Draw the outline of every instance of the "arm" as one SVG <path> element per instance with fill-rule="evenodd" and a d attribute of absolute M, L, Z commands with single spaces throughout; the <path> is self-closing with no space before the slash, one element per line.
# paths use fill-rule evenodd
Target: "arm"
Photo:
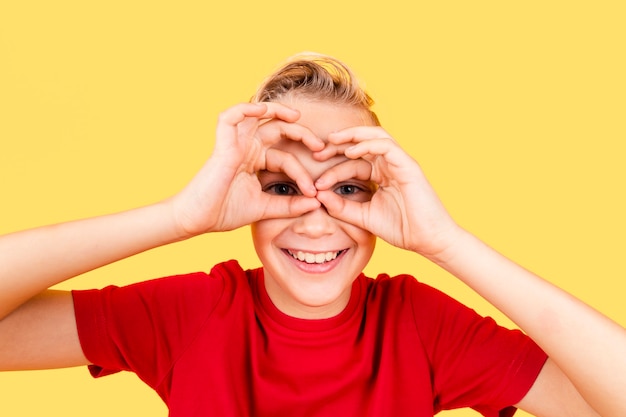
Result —
<path fill-rule="evenodd" d="M 619 325 L 565 292 L 509 260 L 457 225 L 446 211 L 415 161 L 404 152 L 381 127 L 357 127 L 330 135 L 329 140 L 335 145 L 318 153 L 319 159 L 343 152 L 351 161 L 328 172 L 315 183 L 320 190 L 318 197 L 332 215 L 368 230 L 395 246 L 415 252 L 431 260 L 461 280 L 502 311 L 541 346 L 551 358 L 534 388 L 520 405 L 540 415 L 549 415 L 549 409 L 569 410 L 571 415 L 596 415 L 591 409 L 585 414 L 576 408 L 583 400 L 605 417 L 626 415 L 626 403 L 623 398 L 626 387 L 626 331 Z M 338 198 L 326 190 L 329 185 L 348 178 L 355 172 L 377 183 L 379 189 L 370 202 L 360 204 Z"/>
<path fill-rule="evenodd" d="M 167 215 L 167 204 L 161 203 L 156 205 L 127 212 L 30 230 L 0 237 L 0 370 L 40 369 L 73 366 L 87 363 L 79 344 L 71 294 L 67 292 L 43 290 L 71 277 L 162 244 L 177 240 L 180 236 Z"/>
<path fill-rule="evenodd" d="M 89 364 L 84 355 L 79 342 L 74 312 L 73 300 L 69 292 L 48 290 L 35 296 L 19 307 L 0 322 L 0 371 L 61 368 Z"/>
<path fill-rule="evenodd" d="M 523 399 L 515 406 L 530 413 L 535 416 L 540 417 L 555 417 L 559 416 L 568 417 L 598 417 L 600 416 L 596 411 L 592 409 L 569 379 L 557 365 L 549 358 L 532 386 Z"/>
<path fill-rule="evenodd" d="M 281 105 L 269 102 L 267 105 L 241 104 L 223 112 L 218 123 L 216 145 L 212 156 L 191 182 L 176 196 L 156 204 L 120 213 L 19 232 L 0 237 L 0 370 L 43 368 L 85 363 L 77 338 L 71 298 L 68 293 L 41 293 L 51 286 L 85 272 L 150 249 L 205 233 L 231 230 L 263 218 L 296 216 L 319 206 L 311 178 L 296 160 L 269 148 L 284 136 L 302 142 L 313 149 L 320 149 L 324 144 L 308 130 L 294 123 L 300 117 L 297 112 Z M 263 193 L 255 173 L 260 169 L 277 170 L 297 178 L 304 195 L 285 199 Z M 255 200 L 255 205 L 246 204 Z"/>
<path fill-rule="evenodd" d="M 155 247 L 182 239 L 183 235 L 176 226 L 168 203 L 164 202 L 150 206 L 121 213 L 34 229 L 7 235 L 0 237 L 0 317 L 4 317 L 27 300 L 49 287 L 77 275 Z"/>
<path fill-rule="evenodd" d="M 622 416 L 626 414 L 626 405 L 623 398 L 626 388 L 626 331 L 619 325 L 577 299 L 509 260 L 467 232 L 462 232 L 448 249 L 431 259 L 460 279 L 508 316 L 546 351 L 557 367 L 561 369 L 588 403 L 594 407 L 602 416 Z"/>

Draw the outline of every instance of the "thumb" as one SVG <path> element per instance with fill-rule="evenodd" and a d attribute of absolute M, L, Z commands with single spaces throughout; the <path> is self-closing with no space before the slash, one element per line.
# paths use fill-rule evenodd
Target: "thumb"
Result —
<path fill-rule="evenodd" d="M 261 220 L 265 219 L 282 218 L 290 218 L 297 217 L 311 211 L 315 210 L 321 206 L 321 202 L 312 197 L 296 196 L 289 197 L 285 196 L 270 196 L 267 201 L 265 207 Z"/>
<path fill-rule="evenodd" d="M 363 229 L 366 229 L 364 221 L 365 221 L 364 205 L 369 203 L 358 202 L 346 199 L 329 190 L 330 191 L 318 191 L 316 198 L 325 208 L 330 216 Z"/>

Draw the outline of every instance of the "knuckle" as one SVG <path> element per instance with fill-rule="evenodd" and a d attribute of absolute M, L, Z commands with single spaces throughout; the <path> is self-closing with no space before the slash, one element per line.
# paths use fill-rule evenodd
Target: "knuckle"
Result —
<path fill-rule="evenodd" d="M 228 109 L 223 111 L 218 114 L 218 121 L 221 122 L 228 122 L 231 116 L 231 113 L 232 109 Z"/>

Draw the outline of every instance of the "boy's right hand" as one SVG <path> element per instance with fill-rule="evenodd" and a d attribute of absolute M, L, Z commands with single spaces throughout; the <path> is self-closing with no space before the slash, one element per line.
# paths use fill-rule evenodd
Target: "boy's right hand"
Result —
<path fill-rule="evenodd" d="M 220 114 L 216 134 L 216 143 L 211 157 L 189 184 L 170 201 L 175 221 L 182 239 L 207 232 L 228 231 L 267 218 L 298 216 L 321 206 L 315 196 L 317 191 L 309 174 L 293 156 L 270 147 L 282 139 L 300 141 L 313 151 L 320 151 L 325 143 L 308 129 L 295 123 L 300 117 L 299 112 L 277 103 L 244 103 L 232 107 Z M 288 197 L 271 195 L 263 191 L 256 175 L 259 170 L 282 172 L 295 179 L 303 195 Z"/>

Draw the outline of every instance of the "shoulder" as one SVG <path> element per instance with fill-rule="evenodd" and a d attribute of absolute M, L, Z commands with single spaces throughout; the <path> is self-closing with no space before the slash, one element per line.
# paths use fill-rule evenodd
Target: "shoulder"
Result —
<path fill-rule="evenodd" d="M 486 329 L 497 326 L 493 319 L 479 315 L 475 310 L 467 306 L 441 291 L 416 279 L 413 275 L 404 274 L 393 276 L 386 274 L 380 274 L 375 278 L 361 277 L 367 289 L 367 305 L 372 306 L 378 306 L 387 313 L 401 315 L 411 320 L 421 337 L 426 339 L 437 338 L 446 332 L 452 335 L 465 333 L 465 329 L 479 327 Z"/>
<path fill-rule="evenodd" d="M 362 275 L 360 278 L 367 289 L 369 297 L 392 297 L 400 301 L 405 301 L 416 302 L 418 306 L 427 307 L 430 303 L 432 308 L 437 305 L 454 304 L 460 304 L 451 297 L 439 290 L 431 286 L 420 281 L 414 276 L 407 274 L 403 274 L 392 276 L 382 273 L 373 278 Z"/>
<path fill-rule="evenodd" d="M 185 311 L 190 315 L 197 314 L 218 302 L 225 294 L 233 293 L 242 286 L 247 285 L 247 274 L 236 261 L 232 260 L 215 265 L 209 272 L 196 272 L 167 276 L 135 283 L 125 286 L 110 286 L 100 289 L 73 291 L 74 302 L 77 312 L 92 311 L 97 307 L 103 310 L 112 309 L 117 312 L 136 312 L 140 310 L 150 315 L 165 315 L 172 314 L 174 309 L 178 312 Z"/>
<path fill-rule="evenodd" d="M 225 262 L 219 263 L 212 267 L 208 273 L 203 271 L 193 272 L 167 276 L 135 283 L 123 288 L 143 292 L 159 291 L 166 295 L 175 292 L 180 291 L 187 292 L 200 291 L 204 288 L 209 287 L 213 288 L 218 287 L 224 287 L 231 283 L 235 285 L 246 278 L 246 273 L 236 260 L 231 260 Z"/>
<path fill-rule="evenodd" d="M 438 326 L 438 322 L 454 319 L 458 312 L 465 313 L 473 311 L 444 293 L 429 285 L 421 282 L 412 275 L 404 274 L 393 276 L 386 274 L 380 274 L 374 278 L 370 278 L 364 275 L 360 275 L 361 288 L 365 288 L 366 307 L 370 312 L 374 309 L 384 310 L 384 315 L 410 321 L 420 332 L 433 330 Z"/>

